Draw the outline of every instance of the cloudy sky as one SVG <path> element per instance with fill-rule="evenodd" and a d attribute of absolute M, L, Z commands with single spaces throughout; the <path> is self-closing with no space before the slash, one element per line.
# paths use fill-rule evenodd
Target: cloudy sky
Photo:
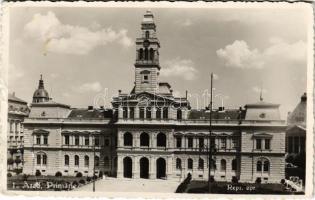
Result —
<path fill-rule="evenodd" d="M 161 73 L 160 80 L 169 82 L 176 95 L 184 96 L 186 89 L 191 95 L 192 106 L 202 108 L 204 104 L 202 96 L 205 90 L 209 90 L 209 78 L 211 72 L 215 73 L 214 85 L 216 94 L 221 94 L 214 99 L 215 106 L 219 106 L 223 97 L 225 107 L 233 108 L 259 101 L 259 94 L 262 89 L 264 101 L 281 104 L 281 110 L 284 119 L 286 113 L 294 108 L 299 101 L 300 97 L 306 90 L 306 82 L 307 56 L 306 52 L 308 21 L 308 14 L 305 10 L 293 9 L 223 9 L 152 8 L 157 28 L 157 33 L 161 44 L 160 55 Z M 93 104 L 94 98 L 108 93 L 107 104 L 110 100 L 110 96 L 117 94 L 119 89 L 126 93 L 132 89 L 134 80 L 135 47 L 134 42 L 136 37 L 140 36 L 140 23 L 147 8 L 25 8 L 11 8 L 10 21 L 10 47 L 9 92 L 15 92 L 18 97 L 30 102 L 34 91 L 38 85 L 39 75 L 43 74 L 46 88 L 55 101 L 68 104 L 74 107 L 86 107 Z"/>

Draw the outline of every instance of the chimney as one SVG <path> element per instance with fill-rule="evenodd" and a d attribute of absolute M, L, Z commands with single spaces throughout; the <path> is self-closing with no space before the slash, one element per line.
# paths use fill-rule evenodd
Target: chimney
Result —
<path fill-rule="evenodd" d="M 88 110 L 90 111 L 93 110 L 93 106 L 88 106 Z"/>
<path fill-rule="evenodd" d="M 121 94 L 122 90 L 118 90 L 119 96 Z"/>
<path fill-rule="evenodd" d="M 307 98 L 307 94 L 305 92 L 301 97 L 301 102 L 306 102 Z"/>
<path fill-rule="evenodd" d="M 187 101 L 188 95 L 188 90 L 186 90 L 185 95 Z"/>
<path fill-rule="evenodd" d="M 225 109 L 223 106 L 220 106 L 219 109 L 219 111 L 223 112 Z"/>
<path fill-rule="evenodd" d="M 173 90 L 171 88 L 170 91 L 171 95 L 173 92 Z"/>

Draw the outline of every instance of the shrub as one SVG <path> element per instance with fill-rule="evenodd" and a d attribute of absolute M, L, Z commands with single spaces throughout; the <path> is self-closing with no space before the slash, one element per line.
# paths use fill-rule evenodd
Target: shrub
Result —
<path fill-rule="evenodd" d="M 78 187 L 78 182 L 77 181 L 73 181 L 72 185 L 75 187 Z"/>
<path fill-rule="evenodd" d="M 76 177 L 82 177 L 82 173 L 80 172 L 79 171 L 76 175 Z"/>
<path fill-rule="evenodd" d="M 61 177 L 62 175 L 63 174 L 59 171 L 57 172 L 56 172 L 55 176 L 57 177 Z"/>
<path fill-rule="evenodd" d="M 255 182 L 257 184 L 261 184 L 261 180 L 262 181 L 260 177 L 258 177 Z"/>
<path fill-rule="evenodd" d="M 27 180 L 29 176 L 30 175 L 23 174 L 22 176 L 22 180 L 24 181 L 28 181 Z"/>
<path fill-rule="evenodd" d="M 80 180 L 79 181 L 80 184 L 85 184 L 85 180 L 82 179 Z"/>
<path fill-rule="evenodd" d="M 232 183 L 237 184 L 238 182 L 238 178 L 235 176 L 233 176 L 232 179 Z"/>
<path fill-rule="evenodd" d="M 280 183 L 283 184 L 285 184 L 285 179 L 281 179 Z"/>
<path fill-rule="evenodd" d="M 9 171 L 9 173 L 7 173 L 7 177 L 12 177 L 12 175 Z"/>
<path fill-rule="evenodd" d="M 38 170 L 36 170 L 35 176 L 41 176 L 41 172 Z"/>
<path fill-rule="evenodd" d="M 101 170 L 99 173 L 99 177 L 102 178 L 103 176 L 103 172 Z"/>
<path fill-rule="evenodd" d="M 90 176 L 89 178 L 88 176 L 86 179 L 87 182 L 90 182 L 91 180 Z"/>

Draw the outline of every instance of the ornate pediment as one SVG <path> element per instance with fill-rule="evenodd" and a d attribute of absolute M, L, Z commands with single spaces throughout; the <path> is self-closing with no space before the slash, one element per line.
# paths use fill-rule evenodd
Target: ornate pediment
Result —
<path fill-rule="evenodd" d="M 33 134 L 49 134 L 49 131 L 42 129 L 35 129 L 33 132 Z"/>
<path fill-rule="evenodd" d="M 257 133 L 259 134 L 255 134 L 251 137 L 256 138 L 272 138 L 273 136 L 273 135 L 266 133 Z"/>

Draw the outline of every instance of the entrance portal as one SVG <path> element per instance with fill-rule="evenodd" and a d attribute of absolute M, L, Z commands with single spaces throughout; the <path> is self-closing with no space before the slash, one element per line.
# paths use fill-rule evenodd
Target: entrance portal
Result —
<path fill-rule="evenodd" d="M 124 176 L 126 178 L 132 178 L 132 159 L 129 157 L 125 157 L 123 160 Z"/>
<path fill-rule="evenodd" d="M 140 159 L 140 178 L 143 178 L 148 179 L 149 177 L 149 160 L 146 158 L 144 157 Z"/>
<path fill-rule="evenodd" d="M 159 158 L 158 160 L 157 158 L 156 164 L 157 174 L 157 178 L 160 179 L 166 179 L 166 163 L 165 159 L 161 158 Z"/>

